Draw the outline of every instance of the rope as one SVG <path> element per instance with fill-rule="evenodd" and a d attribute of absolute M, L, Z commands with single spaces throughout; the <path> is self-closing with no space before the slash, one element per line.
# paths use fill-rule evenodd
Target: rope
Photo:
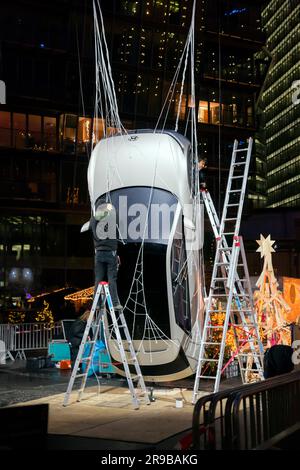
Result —
<path fill-rule="evenodd" d="M 98 116 L 100 115 L 104 124 L 103 132 L 105 137 L 109 134 L 110 127 L 117 130 L 118 134 L 125 137 L 127 133 L 120 120 L 115 88 L 112 75 L 107 44 L 105 36 L 103 18 L 100 6 L 99 0 L 93 0 L 95 53 L 96 75 L 95 80 L 96 84 L 95 107 L 94 113 L 96 125 L 96 135 L 98 135 L 99 127 L 99 121 Z M 191 155 L 192 177 L 191 185 L 193 189 L 191 195 L 193 199 L 193 220 L 196 216 L 197 200 L 193 195 L 198 195 L 199 184 L 198 177 L 197 132 L 195 97 L 194 62 L 194 45 L 196 0 L 194 0 L 191 23 L 188 34 L 178 66 L 176 70 L 154 130 L 154 135 L 158 130 L 159 124 L 163 120 L 162 127 L 158 131 L 161 135 L 164 131 L 173 100 L 180 72 L 183 66 L 181 86 L 175 126 L 175 131 L 178 130 L 180 112 L 188 67 L 188 61 L 190 56 L 191 94 L 192 103 L 191 116 Z M 144 324 L 142 338 L 138 350 L 140 350 L 145 340 L 149 340 L 150 356 L 156 352 L 151 349 L 151 341 L 162 341 L 169 347 L 172 342 L 178 349 L 180 345 L 171 340 L 155 323 L 148 312 L 144 287 L 144 275 L 143 271 L 144 261 L 144 250 L 145 238 L 148 227 L 148 220 L 156 181 L 158 177 L 157 173 L 158 159 L 161 142 L 159 138 L 154 164 L 152 181 L 148 201 L 146 219 L 140 248 L 138 253 L 131 285 L 127 299 L 124 306 L 124 312 L 126 310 L 134 316 L 132 334 L 134 339 L 137 316 L 144 316 Z M 113 165 L 107 165 L 107 186 L 106 199 L 111 202 L 110 188 L 111 184 L 111 169 L 115 171 L 120 181 L 120 185 L 124 186 L 116 164 L 113 164 L 115 156 L 109 147 Z M 179 277 L 186 268 L 188 259 L 192 255 L 192 263 L 199 263 L 195 253 L 190 253 L 180 270 Z M 197 288 L 198 304 L 202 292 Z"/>

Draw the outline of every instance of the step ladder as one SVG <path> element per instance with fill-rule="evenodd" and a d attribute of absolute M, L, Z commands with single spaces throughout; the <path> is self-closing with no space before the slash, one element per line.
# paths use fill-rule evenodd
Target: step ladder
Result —
<path fill-rule="evenodd" d="M 122 309 L 115 310 L 113 306 L 109 290 L 109 286 L 107 282 L 99 282 L 90 313 L 79 349 L 78 353 L 68 386 L 64 397 L 63 406 L 67 406 L 69 402 L 71 393 L 76 379 L 81 379 L 80 388 L 76 391 L 78 392 L 77 401 L 80 401 L 85 388 L 88 375 L 92 362 L 96 341 L 99 336 L 100 328 L 106 311 L 105 307 L 108 306 L 108 311 L 112 321 L 112 333 L 115 337 L 126 377 L 131 396 L 134 409 L 139 409 L 140 403 L 139 397 L 143 396 L 146 404 L 150 404 L 150 400 L 148 394 L 127 325 L 124 314 Z M 128 347 L 128 351 L 125 350 L 120 330 L 123 331 Z M 83 357 L 86 344 L 91 345 L 87 357 Z M 93 336 L 93 340 L 88 339 L 89 333 L 92 326 L 94 327 Z M 79 371 L 80 365 L 86 363 L 86 370 L 82 373 Z M 135 376 L 132 377 L 129 366 L 132 365 L 135 371 Z M 134 380 L 137 380 L 137 387 L 134 386 Z M 98 307 L 100 299 L 100 310 Z"/>
<path fill-rule="evenodd" d="M 200 349 L 195 380 L 193 396 L 193 403 L 196 403 L 200 383 L 202 379 L 208 379 L 214 381 L 214 393 L 219 390 L 221 376 L 225 368 L 223 365 L 227 333 L 230 326 L 234 335 L 236 350 L 235 356 L 238 360 L 242 379 L 245 384 L 248 369 L 244 365 L 245 360 L 252 354 L 256 372 L 261 380 L 263 377 L 263 347 L 260 339 L 256 315 L 254 308 L 251 285 L 242 238 L 239 234 L 240 225 L 252 150 L 253 141 L 251 137 L 246 148 L 238 148 L 238 140 L 234 141 L 233 151 L 221 221 L 220 222 L 210 195 L 206 190 L 202 190 L 202 196 L 213 230 L 217 243 L 215 258 Z M 220 314 L 219 323 L 215 323 L 214 318 L 215 314 Z M 211 369 L 211 375 L 205 373 L 208 367 Z M 245 352 L 246 346 L 249 350 Z"/>

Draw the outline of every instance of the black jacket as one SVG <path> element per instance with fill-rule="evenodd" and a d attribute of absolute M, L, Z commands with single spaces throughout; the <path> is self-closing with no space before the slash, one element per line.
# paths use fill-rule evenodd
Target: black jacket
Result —
<path fill-rule="evenodd" d="M 79 319 L 78 319 L 72 323 L 69 334 L 69 341 L 73 347 L 77 347 L 80 345 L 86 326 L 87 322 Z M 93 339 L 93 333 L 92 328 L 90 328 L 89 335 L 90 339 Z"/>
<path fill-rule="evenodd" d="M 93 216 L 90 220 L 90 227 L 92 231 L 93 235 L 94 244 L 95 250 L 113 251 L 117 251 L 118 247 L 118 241 L 115 237 L 114 239 L 108 238 L 99 238 L 96 230 L 98 222 Z"/>

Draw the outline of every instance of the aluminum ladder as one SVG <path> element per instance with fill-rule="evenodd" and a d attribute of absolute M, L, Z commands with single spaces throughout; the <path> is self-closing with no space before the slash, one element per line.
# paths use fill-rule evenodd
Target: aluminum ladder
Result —
<path fill-rule="evenodd" d="M 259 334 L 256 316 L 253 305 L 253 299 L 247 263 L 242 240 L 239 234 L 240 225 L 252 150 L 253 141 L 251 137 L 246 148 L 238 148 L 238 140 L 234 141 L 233 151 L 221 221 L 220 222 L 210 195 L 206 190 L 202 191 L 202 196 L 217 242 L 216 252 L 207 306 L 206 314 L 199 354 L 193 394 L 193 403 L 196 402 L 201 379 L 209 379 L 214 381 L 214 392 L 218 392 L 222 372 L 228 327 L 232 325 L 237 349 L 236 355 L 239 363 L 243 383 L 246 381 L 246 371 L 244 365 L 244 357 L 249 355 L 240 350 L 248 343 L 256 367 L 255 371 L 259 374 L 259 378 L 263 379 L 262 361 L 263 349 Z M 224 316 L 222 323 L 215 325 L 213 318 L 218 312 Z M 209 367 L 213 370 L 211 375 L 205 375 L 205 370 Z M 223 305 L 218 305 L 218 301 L 223 300 Z M 241 342 L 241 331 L 245 336 Z M 217 331 L 220 334 L 216 337 Z M 212 358 L 212 348 L 214 353 Z"/>
<path fill-rule="evenodd" d="M 71 393 L 76 379 L 81 379 L 81 383 L 80 388 L 76 391 L 78 392 L 77 401 L 80 401 L 85 388 L 89 370 L 91 366 L 95 347 L 96 341 L 99 336 L 100 326 L 102 322 L 106 304 L 112 321 L 112 332 L 115 336 L 127 380 L 128 385 L 131 395 L 134 409 L 139 409 L 140 403 L 139 397 L 144 395 L 145 403 L 150 405 L 150 400 L 147 391 L 128 328 L 123 311 L 122 309 L 115 311 L 112 302 L 108 284 L 107 282 L 99 282 L 90 313 L 82 339 L 76 360 L 64 398 L 63 406 L 67 406 L 69 402 Z M 123 341 L 119 330 L 123 331 L 129 350 L 125 352 Z M 86 343 L 91 346 L 87 357 L 83 357 Z M 94 329 L 93 340 L 88 339 L 89 331 L 93 324 Z M 131 362 L 136 374 L 132 377 L 129 366 L 129 361 Z M 80 373 L 79 368 L 82 363 L 86 363 L 86 368 L 84 372 Z M 135 388 L 133 381 L 137 378 L 137 387 Z M 100 312 L 98 308 L 100 298 Z"/>

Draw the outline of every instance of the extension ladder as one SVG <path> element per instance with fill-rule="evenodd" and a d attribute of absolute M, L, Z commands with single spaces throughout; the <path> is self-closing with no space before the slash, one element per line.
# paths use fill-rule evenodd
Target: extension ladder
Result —
<path fill-rule="evenodd" d="M 253 303 L 252 291 L 245 253 L 242 239 L 239 235 L 239 231 L 249 169 L 253 141 L 251 137 L 247 148 L 238 148 L 238 140 L 234 142 L 232 157 L 221 221 L 220 222 L 210 195 L 206 190 L 202 191 L 202 196 L 217 242 L 216 252 L 204 325 L 199 354 L 193 394 L 193 403 L 195 403 L 198 394 L 200 381 L 205 378 L 214 381 L 214 392 L 218 391 L 222 373 L 227 366 L 223 367 L 228 327 L 232 327 L 236 348 L 235 356 L 238 360 L 242 379 L 244 384 L 249 369 L 243 365 L 246 359 L 251 355 L 256 368 L 254 369 L 260 379 L 263 379 L 262 359 L 263 355 L 263 347 L 259 335 L 258 325 Z M 244 350 L 247 344 L 250 350 L 246 354 Z M 205 373 L 209 366 L 211 370 L 211 375 Z"/>
<path fill-rule="evenodd" d="M 78 353 L 64 399 L 63 406 L 67 406 L 69 402 L 70 396 L 76 379 L 81 379 L 81 384 L 78 391 L 77 401 L 80 401 L 85 388 L 89 370 L 91 365 L 96 342 L 100 331 L 100 326 L 102 322 L 106 304 L 107 304 L 112 322 L 112 333 L 114 333 L 117 343 L 128 385 L 131 395 L 134 409 L 138 409 L 140 404 L 138 396 L 144 395 L 146 405 L 151 403 L 146 388 L 142 374 L 132 342 L 123 311 L 122 309 L 115 311 L 112 302 L 107 282 L 99 282 L 90 313 L 79 349 Z M 120 330 L 123 331 L 129 350 L 126 355 Z M 128 359 L 131 361 L 136 373 L 135 377 L 131 376 Z M 86 343 L 91 346 L 87 357 L 83 357 Z M 88 339 L 89 331 L 93 324 L 94 327 L 93 340 Z M 86 363 L 86 370 L 82 373 L 78 372 L 82 363 Z M 137 378 L 137 386 L 135 389 L 133 380 Z M 100 312 L 98 308 L 98 304 L 101 297 Z M 138 387 L 140 388 L 139 394 Z"/>

